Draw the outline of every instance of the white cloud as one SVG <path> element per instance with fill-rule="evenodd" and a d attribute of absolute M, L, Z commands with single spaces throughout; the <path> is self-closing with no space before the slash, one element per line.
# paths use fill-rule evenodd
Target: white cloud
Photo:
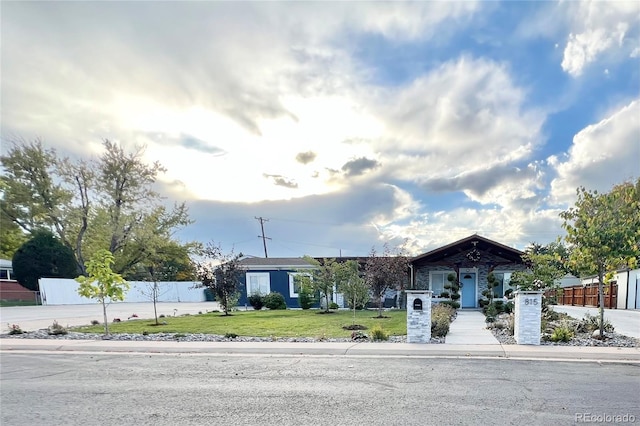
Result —
<path fill-rule="evenodd" d="M 287 199 L 337 190 L 348 183 L 333 171 L 360 157 L 377 162 L 377 152 L 366 143 L 343 143 L 347 140 L 363 140 L 380 137 L 384 123 L 365 109 L 360 91 L 367 91 L 366 74 L 347 53 L 352 34 L 377 34 L 396 40 L 425 39 L 435 35 L 444 22 L 450 27 L 474 13 L 477 2 L 458 3 L 373 3 L 291 4 L 162 3 L 158 5 L 123 3 L 11 4 L 4 10 L 3 29 L 3 130 L 34 137 L 46 132 L 47 142 L 88 154 L 87 141 L 95 145 L 102 137 L 117 140 L 126 145 L 147 144 L 147 158 L 161 161 L 169 170 L 164 182 L 182 181 L 191 197 L 250 202 L 266 199 Z M 306 166 L 294 160 L 302 150 L 317 152 L 314 163 Z M 280 176 L 283 182 L 297 182 L 297 187 L 273 184 L 274 180 L 265 176 Z M 180 145 L 183 138 L 200 142 Z"/>
<path fill-rule="evenodd" d="M 473 192 L 474 186 L 483 183 L 464 179 L 465 175 L 487 172 L 497 167 L 503 168 L 529 158 L 542 139 L 540 133 L 544 118 L 542 113 L 532 108 L 525 107 L 526 89 L 517 86 L 513 81 L 506 66 L 491 61 L 465 57 L 448 62 L 401 88 L 380 92 L 375 101 L 378 115 L 385 124 L 383 137 L 371 143 L 380 152 L 388 173 L 397 178 L 418 182 L 436 191 L 440 185 L 444 188 L 460 190 L 469 189 Z M 491 184 L 497 184 L 501 177 L 501 173 L 495 173 Z M 466 186 L 456 186 L 456 182 L 466 181 Z"/>
<path fill-rule="evenodd" d="M 636 43 L 632 43 L 628 46 L 624 45 L 625 38 L 631 29 L 637 34 L 640 15 L 640 7 L 636 1 L 615 1 L 611 2 L 597 1 L 572 2 L 567 8 L 570 22 L 570 33 L 567 40 L 561 65 L 563 70 L 575 77 L 580 76 L 585 68 L 609 50 L 623 50 L 627 56 Z M 631 41 L 636 38 L 632 36 Z"/>
<path fill-rule="evenodd" d="M 451 210 L 426 213 L 421 216 L 417 216 L 407 225 L 390 224 L 379 228 L 381 233 L 381 239 L 407 240 L 407 246 L 413 255 L 442 246 L 475 233 L 493 239 L 502 243 L 522 250 L 531 242 L 547 243 L 556 239 L 562 232 L 558 218 L 558 210 L 538 210 L 533 212 L 505 209 L 487 209 L 457 208 Z"/>
<path fill-rule="evenodd" d="M 558 176 L 551 183 L 550 199 L 554 202 L 572 204 L 575 199 L 575 191 L 578 186 L 583 186 L 589 190 L 608 191 L 614 185 L 628 179 L 640 176 L 640 100 L 635 100 L 627 105 L 611 113 L 600 121 L 585 128 L 573 137 L 573 143 L 566 157 L 561 159 L 554 157 L 550 158 L 550 165 L 556 168 Z"/>

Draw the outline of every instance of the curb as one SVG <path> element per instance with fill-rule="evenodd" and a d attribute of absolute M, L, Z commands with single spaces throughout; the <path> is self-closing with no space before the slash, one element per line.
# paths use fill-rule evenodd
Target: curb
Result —
<path fill-rule="evenodd" d="M 640 363 L 640 348 L 550 346 L 512 345 L 471 345 L 437 344 L 428 345 L 401 343 L 352 343 L 348 342 L 332 343 L 244 342 L 192 342 L 69 340 L 29 339 L 0 339 L 0 352 L 16 352 L 84 353 L 88 352 L 130 354 L 138 353 L 153 354 L 256 355 L 315 356 L 388 357 L 423 358 L 496 359 L 595 362 L 601 361 L 608 362 Z"/>

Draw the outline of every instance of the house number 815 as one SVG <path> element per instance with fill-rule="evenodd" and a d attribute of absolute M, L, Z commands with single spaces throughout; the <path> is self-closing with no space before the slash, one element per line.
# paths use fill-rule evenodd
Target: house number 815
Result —
<path fill-rule="evenodd" d="M 524 301 L 525 305 L 538 305 L 538 299 L 536 298 L 525 298 Z"/>

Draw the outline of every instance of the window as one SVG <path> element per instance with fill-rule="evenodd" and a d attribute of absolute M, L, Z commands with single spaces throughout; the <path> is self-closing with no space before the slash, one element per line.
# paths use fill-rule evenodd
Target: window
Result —
<path fill-rule="evenodd" d="M 266 273 L 247 273 L 246 275 L 247 295 L 251 295 L 257 293 L 264 295 L 270 293 L 270 275 L 267 271 Z"/>
<path fill-rule="evenodd" d="M 433 296 L 439 296 L 445 290 L 443 285 L 448 284 L 447 277 L 452 271 L 438 271 L 436 272 L 430 272 L 430 289 L 433 293 Z"/>
<path fill-rule="evenodd" d="M 10 278 L 9 274 L 9 270 L 7 269 L 0 269 L 0 279 L 5 280 L 9 280 Z"/>
<path fill-rule="evenodd" d="M 494 294 L 497 294 L 497 297 L 503 297 L 505 293 L 508 289 L 512 288 L 509 283 L 510 283 L 511 272 L 493 272 L 494 275 L 498 284 L 498 286 L 494 288 Z"/>
<path fill-rule="evenodd" d="M 310 277 L 310 275 L 306 273 L 293 272 L 289 272 L 289 294 L 291 298 L 297 298 L 299 297 L 299 293 L 300 287 L 299 283 L 296 283 L 295 277 L 299 275 Z"/>

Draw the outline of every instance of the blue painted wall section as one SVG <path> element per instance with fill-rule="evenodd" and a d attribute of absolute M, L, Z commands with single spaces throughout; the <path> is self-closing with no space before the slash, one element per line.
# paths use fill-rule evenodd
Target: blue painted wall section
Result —
<path fill-rule="evenodd" d="M 266 269 L 264 270 L 251 270 L 250 273 L 269 273 L 270 277 L 270 292 L 278 292 L 284 296 L 287 307 L 294 308 L 299 307 L 298 298 L 291 298 L 289 288 L 289 272 L 296 272 L 294 271 L 279 270 L 275 271 Z M 246 273 L 242 278 L 242 289 L 241 296 L 238 302 L 238 306 L 250 306 L 246 289 Z"/>

